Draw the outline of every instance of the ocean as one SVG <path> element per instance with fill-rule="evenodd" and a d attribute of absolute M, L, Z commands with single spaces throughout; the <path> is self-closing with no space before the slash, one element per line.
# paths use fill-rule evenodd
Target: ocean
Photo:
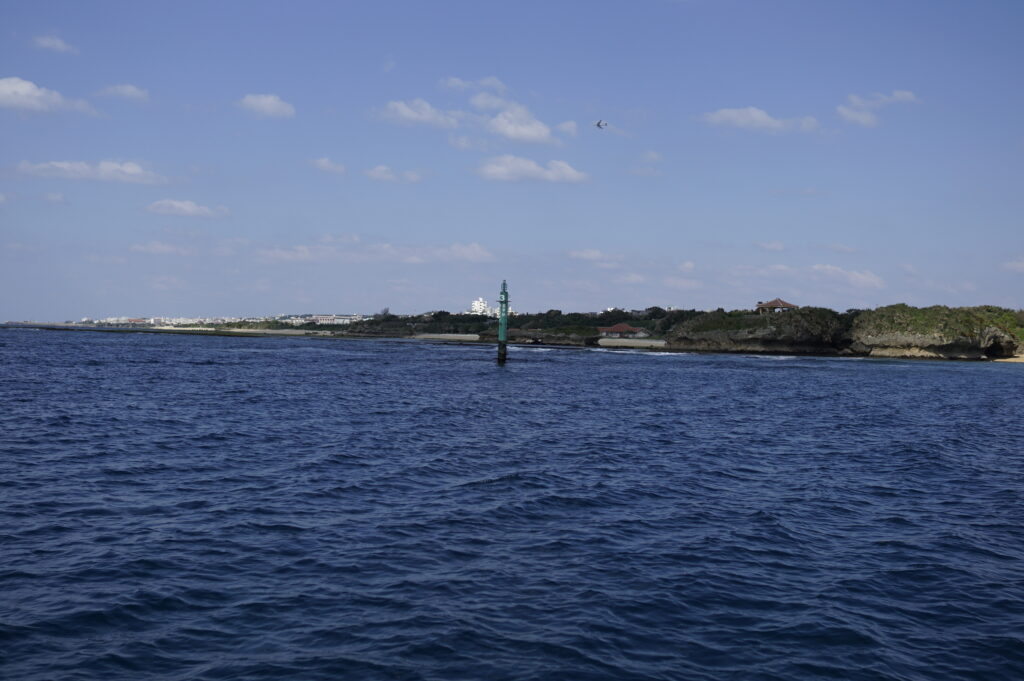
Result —
<path fill-rule="evenodd" d="M 0 678 L 27 681 L 57 679 L 479 679 L 895 680 L 1024 679 L 1024 364 L 705 355 L 589 349 L 511 348 L 508 365 L 496 367 L 494 347 L 385 340 L 249 338 L 1 329 L 0 339 Z"/>

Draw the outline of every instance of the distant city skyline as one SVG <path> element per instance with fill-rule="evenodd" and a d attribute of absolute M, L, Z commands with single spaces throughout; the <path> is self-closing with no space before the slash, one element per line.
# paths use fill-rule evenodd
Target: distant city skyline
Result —
<path fill-rule="evenodd" d="M 1009 0 L 971 3 L 658 0 L 634 3 L 491 3 L 175 2 L 40 3 L 12 0 L 0 9 L 0 320 L 99 318 L 139 313 L 171 317 L 255 316 L 286 310 L 417 313 L 440 309 L 459 312 L 476 295 L 492 301 L 507 278 L 514 309 L 593 311 L 609 307 L 746 308 L 773 298 L 842 310 L 898 303 L 1024 307 L 1024 129 L 1020 128 L 1023 4 Z"/>

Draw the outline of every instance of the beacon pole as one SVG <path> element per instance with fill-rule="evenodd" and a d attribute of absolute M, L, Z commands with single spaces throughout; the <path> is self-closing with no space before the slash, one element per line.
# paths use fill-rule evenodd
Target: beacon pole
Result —
<path fill-rule="evenodd" d="M 499 314 L 498 337 L 498 348 L 497 361 L 500 366 L 505 364 L 507 357 L 507 339 L 508 317 L 508 294 L 506 282 L 503 280 L 501 291 L 499 295 Z"/>

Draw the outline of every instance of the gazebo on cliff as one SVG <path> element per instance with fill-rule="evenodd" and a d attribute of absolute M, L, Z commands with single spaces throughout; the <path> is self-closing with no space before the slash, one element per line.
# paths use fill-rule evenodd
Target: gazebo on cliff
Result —
<path fill-rule="evenodd" d="M 793 304 L 785 301 L 779 298 L 774 299 L 766 302 L 757 301 L 756 311 L 760 314 L 766 314 L 782 312 L 790 310 L 798 309 L 799 306 Z"/>

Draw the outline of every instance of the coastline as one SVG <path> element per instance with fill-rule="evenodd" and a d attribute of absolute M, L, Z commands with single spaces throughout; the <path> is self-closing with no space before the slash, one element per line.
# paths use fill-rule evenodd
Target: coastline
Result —
<path fill-rule="evenodd" d="M 118 333 L 139 333 L 244 337 L 271 337 L 314 338 L 324 340 L 406 340 L 449 343 L 492 344 L 491 338 L 481 340 L 480 334 L 464 334 L 426 333 L 407 336 L 385 336 L 354 334 L 332 331 L 280 329 L 223 329 L 212 327 L 100 327 L 55 323 L 2 323 L 0 329 L 21 329 Z M 785 349 L 770 351 L 747 348 L 732 350 L 724 348 L 701 349 L 670 346 L 666 340 L 649 339 L 600 338 L 596 344 L 589 347 L 632 349 L 695 354 L 727 355 L 732 354 L 752 354 L 782 356 L 797 355 L 835 357 L 847 356 L 838 353 L 802 352 Z M 875 355 L 873 359 L 925 359 L 945 361 L 1024 363 L 1024 355 L 1002 358 L 958 358 L 954 357 Z M 553 340 L 541 344 L 549 347 L 568 348 L 579 348 L 581 343 L 561 343 Z M 512 340 L 509 345 L 535 345 Z"/>

